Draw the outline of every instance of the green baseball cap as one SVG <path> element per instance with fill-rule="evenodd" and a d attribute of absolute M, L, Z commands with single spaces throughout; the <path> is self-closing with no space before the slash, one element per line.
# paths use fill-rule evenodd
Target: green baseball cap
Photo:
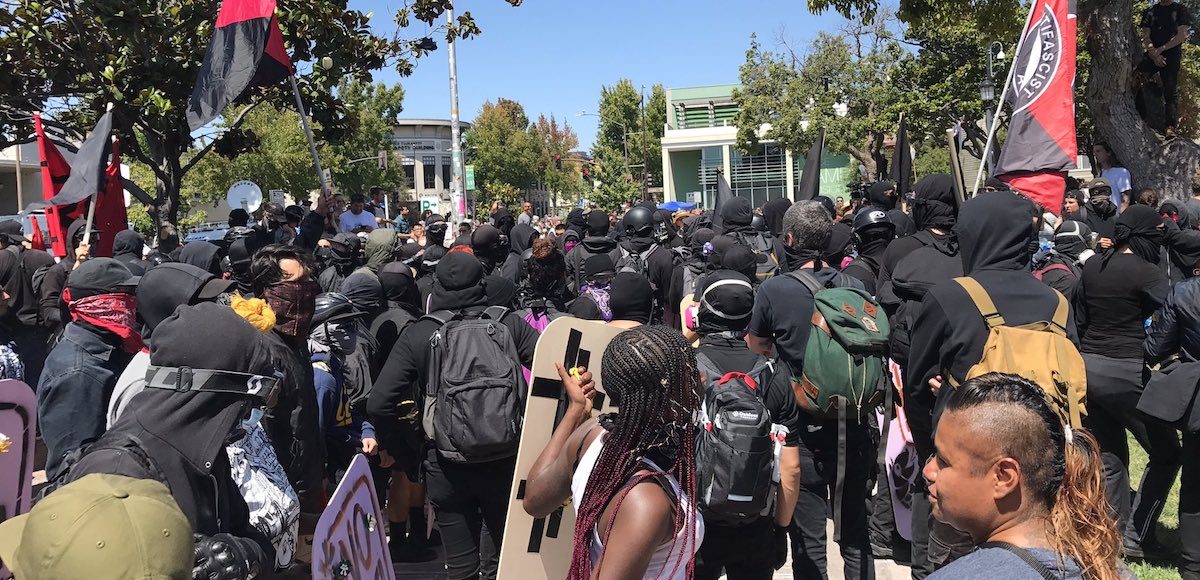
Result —
<path fill-rule="evenodd" d="M 116 579 L 191 580 L 194 559 L 191 526 L 166 487 L 160 482 L 106 474 L 90 474 L 50 494 L 28 513 L 0 523 L 0 558 L 19 579 L 103 580 Z"/>

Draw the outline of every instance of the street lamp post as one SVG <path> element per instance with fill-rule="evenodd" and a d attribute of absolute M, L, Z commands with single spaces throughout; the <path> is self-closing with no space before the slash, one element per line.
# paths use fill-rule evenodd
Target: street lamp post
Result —
<path fill-rule="evenodd" d="M 628 167 L 628 152 L 627 137 L 628 133 L 626 125 L 618 121 L 606 119 L 600 115 L 595 113 L 589 113 L 585 111 L 579 111 L 576 115 L 577 117 L 586 116 L 593 116 L 598 118 L 602 121 L 607 121 L 618 125 L 622 128 L 623 154 L 623 161 L 626 167 Z"/>
<path fill-rule="evenodd" d="M 987 69 L 985 78 L 980 82 L 980 95 L 985 107 L 985 128 L 989 136 L 993 129 L 993 118 L 995 112 L 992 108 L 996 98 L 995 92 L 993 64 L 993 58 L 1004 59 L 1003 44 L 997 41 L 989 44 L 986 54 Z M 990 176 L 993 166 L 992 155 L 988 155 L 989 159 L 983 160 Z"/>

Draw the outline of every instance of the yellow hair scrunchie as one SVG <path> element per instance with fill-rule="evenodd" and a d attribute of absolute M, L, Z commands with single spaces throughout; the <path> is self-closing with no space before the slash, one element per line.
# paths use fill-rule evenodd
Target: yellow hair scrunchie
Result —
<path fill-rule="evenodd" d="M 261 332 L 268 332 L 276 325 L 276 316 L 265 300 L 257 298 L 243 298 L 240 294 L 234 293 L 231 302 L 232 309 L 240 316 Z"/>

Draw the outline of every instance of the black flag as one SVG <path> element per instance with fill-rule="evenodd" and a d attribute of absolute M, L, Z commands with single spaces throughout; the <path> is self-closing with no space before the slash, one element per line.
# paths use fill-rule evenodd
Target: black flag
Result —
<path fill-rule="evenodd" d="M 898 196 L 902 196 L 911 191 L 913 163 L 909 138 L 907 134 L 906 121 L 902 115 L 895 139 L 895 147 L 890 169 L 890 180 L 895 183 Z"/>
<path fill-rule="evenodd" d="M 110 110 L 100 118 L 95 127 L 81 146 L 71 166 L 71 174 L 56 196 L 46 201 L 51 205 L 60 206 L 71 205 L 87 199 L 101 191 L 105 186 L 105 172 L 108 168 L 110 155 L 112 151 L 110 140 L 112 128 L 112 114 Z"/>
<path fill-rule="evenodd" d="M 822 128 L 806 156 L 798 192 L 794 201 L 810 200 L 815 199 L 820 193 L 820 170 L 825 131 Z"/>

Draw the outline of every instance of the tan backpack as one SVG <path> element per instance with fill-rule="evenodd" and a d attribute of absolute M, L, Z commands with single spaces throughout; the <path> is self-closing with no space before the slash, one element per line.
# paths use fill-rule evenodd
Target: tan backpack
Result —
<path fill-rule="evenodd" d="M 1019 375 L 1041 386 L 1052 406 L 1065 424 L 1075 428 L 1082 427 L 1082 417 L 1086 415 L 1086 376 L 1084 362 L 1079 352 L 1067 336 L 1068 304 L 1064 296 L 1056 291 L 1059 303 L 1051 321 L 1041 321 L 1020 326 L 1008 326 L 983 287 L 969 276 L 954 279 L 969 295 L 990 329 L 981 360 L 967 371 L 967 380 L 993 372 L 1009 373 Z"/>

